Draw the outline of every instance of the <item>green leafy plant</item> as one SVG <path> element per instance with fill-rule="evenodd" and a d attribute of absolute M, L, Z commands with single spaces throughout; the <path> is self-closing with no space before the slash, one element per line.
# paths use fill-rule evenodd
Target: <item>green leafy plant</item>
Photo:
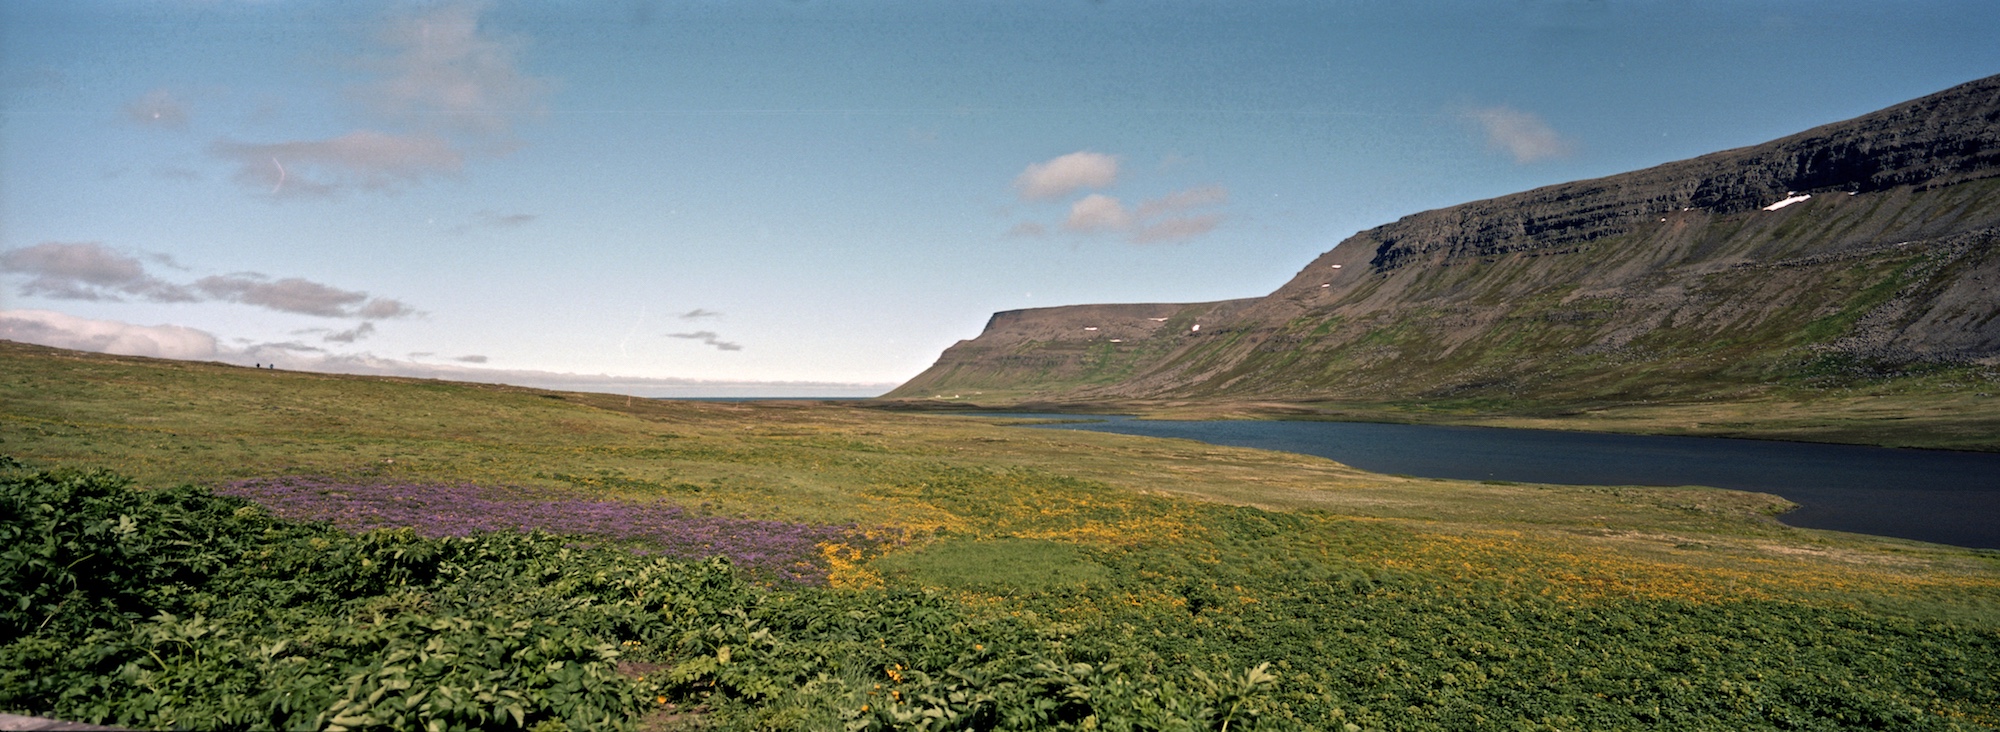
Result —
<path fill-rule="evenodd" d="M 107 471 L 13 474 L 0 481 L 6 643 L 0 646 L 0 709 L 138 727 L 344 729 L 626 728 L 666 708 L 697 708 L 746 726 L 790 723 L 858 729 L 1195 729 L 1212 717 L 1241 729 L 1270 681 L 1259 669 L 1215 683 L 1199 669 L 1176 675 L 1136 667 L 1109 644 L 1076 644 L 1032 622 L 980 619 L 946 596 L 910 591 L 839 592 L 813 588 L 779 591 L 746 582 L 725 560 L 679 562 L 608 548 L 586 548 L 549 534 L 490 533 L 432 539 L 405 529 L 350 534 L 328 525 L 279 521 L 244 501 L 189 488 L 141 492 Z"/>

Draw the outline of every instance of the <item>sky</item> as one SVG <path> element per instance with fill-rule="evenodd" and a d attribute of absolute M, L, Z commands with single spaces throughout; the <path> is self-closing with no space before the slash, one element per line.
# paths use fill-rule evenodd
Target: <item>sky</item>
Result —
<path fill-rule="evenodd" d="M 1347 236 L 1419 211 L 1756 144 L 2000 72 L 2000 4 L 1985 0 L 1870 2 L 1375 1 L 1265 2 L 566 1 L 12 0 L 0 4 L 0 338 L 114 353 L 668 396 L 864 396 L 914 376 L 998 311 L 1081 303 L 1207 301 L 1265 295 Z"/>

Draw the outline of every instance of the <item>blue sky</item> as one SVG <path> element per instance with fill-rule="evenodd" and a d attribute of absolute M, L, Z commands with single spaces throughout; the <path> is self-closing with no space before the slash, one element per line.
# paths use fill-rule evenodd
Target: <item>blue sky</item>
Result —
<path fill-rule="evenodd" d="M 1036 2 L 382 2 L 15 0 L 0 9 L 0 337 L 96 350 L 337 371 L 423 375 L 653 394 L 868 394 L 914 375 L 997 310 L 1092 302 L 1191 302 L 1263 295 L 1350 234 L 1417 211 L 1754 144 L 2000 72 L 2000 4 L 1989 2 Z"/>

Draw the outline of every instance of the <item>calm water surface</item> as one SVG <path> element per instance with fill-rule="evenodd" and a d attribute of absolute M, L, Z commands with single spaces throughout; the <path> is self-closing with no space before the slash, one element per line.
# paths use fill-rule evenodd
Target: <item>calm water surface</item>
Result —
<path fill-rule="evenodd" d="M 1287 451 L 1325 457 L 1368 471 L 1438 478 L 1590 485 L 1698 485 L 1773 493 L 1801 505 L 1780 519 L 1794 526 L 1891 536 L 1968 547 L 2000 549 L 2000 454 L 1973 453 L 1714 438 L 1651 436 L 1468 427 L 1297 421 L 1150 421 L 1119 417 L 1091 418 L 1105 421 L 1054 425 L 1050 427 L 1189 439 L 1215 444 Z M 1075 419 L 1076 415 L 1012 415 Z"/>

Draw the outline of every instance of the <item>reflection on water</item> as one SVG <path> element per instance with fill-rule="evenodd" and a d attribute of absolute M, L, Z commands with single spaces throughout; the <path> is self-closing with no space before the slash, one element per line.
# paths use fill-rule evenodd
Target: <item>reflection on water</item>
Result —
<path fill-rule="evenodd" d="M 1899 537 L 1976 548 L 2000 549 L 2000 454 L 1973 453 L 1715 438 L 1631 435 L 1467 427 L 1300 421 L 1149 421 L 1113 416 L 1095 422 L 1055 424 L 1047 427 L 1190 439 L 1215 444 L 1287 451 L 1324 457 L 1373 472 L 1440 478 L 1591 485 L 1699 485 L 1773 493 L 1801 505 L 1781 518 L 1789 525 Z M 1078 415 L 1007 415 L 1077 420 Z"/>

